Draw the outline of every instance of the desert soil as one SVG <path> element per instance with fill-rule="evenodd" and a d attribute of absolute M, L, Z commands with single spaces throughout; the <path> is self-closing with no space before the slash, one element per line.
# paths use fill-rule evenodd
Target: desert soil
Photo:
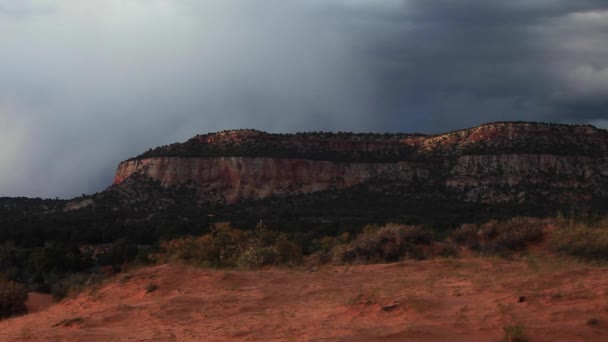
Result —
<path fill-rule="evenodd" d="M 523 333 L 529 341 L 608 341 L 608 269 L 563 260 L 535 258 L 522 261 L 508 261 L 497 259 L 468 258 L 413 261 L 390 264 L 337 267 L 325 266 L 317 270 L 273 268 L 255 271 L 210 270 L 178 265 L 166 265 L 139 269 L 118 275 L 105 284 L 30 314 L 0 322 L 0 340 L 6 341 L 381 341 L 501 341 L 505 336 L 505 329 L 516 334 Z"/>

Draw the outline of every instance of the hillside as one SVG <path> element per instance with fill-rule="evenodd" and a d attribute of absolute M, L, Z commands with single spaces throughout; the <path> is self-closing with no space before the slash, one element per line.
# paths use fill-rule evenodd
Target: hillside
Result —
<path fill-rule="evenodd" d="M 119 164 L 113 183 L 116 187 L 133 175 L 140 174 L 160 183 L 164 187 L 184 187 L 195 190 L 199 201 L 211 203 L 235 203 L 239 201 L 291 196 L 363 185 L 381 192 L 390 187 L 402 187 L 421 195 L 437 192 L 459 201 L 488 204 L 551 202 L 557 204 L 600 201 L 608 198 L 608 131 L 585 125 L 561 125 L 523 122 L 500 122 L 438 135 L 326 133 L 272 134 L 253 130 L 237 130 L 196 136 L 184 143 L 159 147 Z M 421 192 L 420 187 L 428 188 Z"/>
<path fill-rule="evenodd" d="M 409 261 L 393 264 L 338 267 L 328 266 L 309 272 L 302 269 L 267 269 L 256 271 L 233 271 L 202 269 L 175 265 L 165 265 L 140 269 L 118 275 L 108 282 L 88 290 L 78 296 L 38 312 L 0 322 L 0 339 L 4 341 L 94 341 L 123 340 L 146 341 L 345 341 L 498 341 L 510 337 L 524 337 L 531 341 L 595 341 L 608 338 L 605 290 L 608 286 L 606 269 L 582 265 L 558 259 L 531 260 L 512 262 L 496 259 L 466 259 L 420 261 Z"/>

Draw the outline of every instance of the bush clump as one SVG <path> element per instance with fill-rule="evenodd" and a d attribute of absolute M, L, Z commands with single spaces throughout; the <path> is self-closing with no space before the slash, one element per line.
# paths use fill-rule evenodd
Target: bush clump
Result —
<path fill-rule="evenodd" d="M 471 249 L 490 254 L 503 253 L 509 251 L 519 251 L 525 249 L 528 244 L 539 241 L 543 238 L 543 229 L 545 225 L 544 221 L 536 218 L 515 217 L 511 219 L 503 221 L 499 221 L 493 220 L 481 225 L 469 224 L 463 225 L 452 231 L 450 236 L 453 241 Z"/>
<path fill-rule="evenodd" d="M 236 262 L 236 265 L 242 268 L 247 268 L 252 269 L 259 268 L 265 265 L 272 265 L 276 264 L 279 258 L 278 253 L 273 247 L 264 247 L 253 245 L 243 251 L 239 256 Z"/>
<path fill-rule="evenodd" d="M 395 262 L 403 259 L 424 259 L 424 254 L 419 245 L 429 245 L 432 239 L 432 233 L 419 227 L 394 224 L 389 224 L 383 227 L 371 226 L 367 227 L 364 231 L 349 243 L 336 246 L 332 251 L 333 256 L 332 260 L 336 264 L 353 263 Z"/>
<path fill-rule="evenodd" d="M 588 226 L 581 224 L 567 227 L 558 227 L 551 235 L 549 241 L 549 245 L 552 250 L 562 253 L 591 260 L 596 259 L 608 259 L 608 227 L 602 225 L 594 226 Z"/>
<path fill-rule="evenodd" d="M 102 275 L 79 273 L 75 273 L 58 280 L 52 282 L 50 286 L 50 292 L 55 300 L 60 300 L 66 297 L 77 294 L 84 290 L 84 289 L 93 287 L 102 281 L 103 277 Z"/>
<path fill-rule="evenodd" d="M 4 280 L 0 280 L 0 318 L 4 318 L 27 313 L 27 309 L 25 303 L 28 297 L 27 289 L 24 286 L 13 281 Z"/>
<path fill-rule="evenodd" d="M 215 226 L 210 234 L 197 237 L 186 237 L 163 242 L 160 246 L 161 252 L 149 256 L 154 262 L 173 262 L 190 264 L 199 266 L 219 268 L 226 267 L 258 268 L 267 265 L 294 265 L 302 262 L 302 250 L 301 246 L 288 239 L 285 235 L 269 230 L 265 227 L 260 225 L 253 231 L 245 231 L 234 228 L 229 223 L 222 223 Z"/>

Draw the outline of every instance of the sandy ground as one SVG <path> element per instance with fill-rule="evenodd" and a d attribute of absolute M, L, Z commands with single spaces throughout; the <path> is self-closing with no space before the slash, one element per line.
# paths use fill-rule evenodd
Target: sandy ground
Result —
<path fill-rule="evenodd" d="M 45 309 L 55 304 L 52 295 L 32 292 L 28 293 L 28 298 L 26 302 L 26 306 L 29 313 L 34 313 Z"/>
<path fill-rule="evenodd" d="M 0 322 L 0 341 L 326 341 L 499 341 L 505 337 L 505 329 L 524 333 L 529 341 L 608 341 L 608 269 L 582 265 L 562 260 L 541 261 L 537 258 L 526 261 L 509 262 L 504 260 L 471 258 L 342 267 L 326 266 L 312 272 L 302 269 L 269 269 L 258 271 L 232 271 L 199 269 L 185 266 L 165 265 L 137 270 L 119 275 L 103 286 L 34 313 Z M 145 288 L 152 284 L 158 286 L 157 290 L 148 293 Z"/>

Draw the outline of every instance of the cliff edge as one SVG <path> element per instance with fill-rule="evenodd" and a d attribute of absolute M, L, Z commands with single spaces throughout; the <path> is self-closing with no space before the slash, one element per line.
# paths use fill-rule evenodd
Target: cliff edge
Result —
<path fill-rule="evenodd" d="M 120 186 L 132 175 L 141 175 L 158 182 L 164 187 L 186 187 L 194 189 L 202 202 L 233 203 L 244 200 L 253 200 L 276 196 L 288 196 L 335 189 L 343 189 L 359 185 L 382 183 L 384 191 L 392 184 L 401 187 L 414 186 L 451 194 L 464 201 L 495 204 L 500 203 L 538 201 L 556 201 L 562 203 L 597 200 L 608 198 L 608 131 L 587 125 L 566 125 L 520 122 L 499 122 L 437 135 L 407 134 L 366 134 L 317 132 L 289 134 L 274 134 L 253 130 L 234 130 L 197 136 L 183 143 L 161 146 L 119 164 L 112 186 Z"/>

